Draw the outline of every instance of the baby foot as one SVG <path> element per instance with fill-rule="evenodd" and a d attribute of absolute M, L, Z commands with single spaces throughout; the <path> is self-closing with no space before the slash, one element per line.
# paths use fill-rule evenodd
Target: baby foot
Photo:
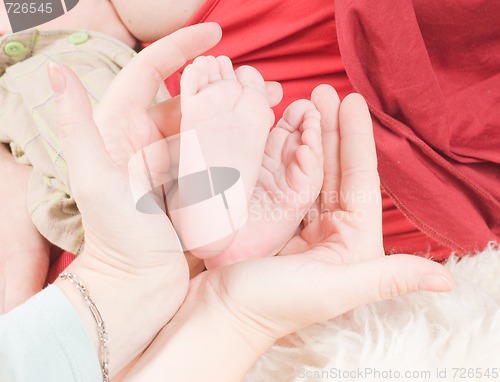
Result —
<path fill-rule="evenodd" d="M 268 133 L 274 118 L 267 97 L 264 80 L 258 71 L 251 67 L 245 66 L 234 71 L 230 60 L 226 57 L 199 57 L 185 69 L 181 81 L 181 107 L 182 117 L 181 124 L 178 192 L 167 201 L 171 219 L 186 249 L 197 248 L 192 252 L 199 257 L 208 257 L 219 253 L 225 249 L 233 237 L 236 230 L 244 223 L 247 216 L 247 205 L 258 177 Z"/>
<path fill-rule="evenodd" d="M 225 265 L 249 258 L 268 256 L 276 254 L 293 235 L 319 194 L 323 179 L 323 158 L 319 112 L 311 102 L 306 100 L 300 100 L 291 104 L 285 112 L 283 117 L 269 135 L 259 177 L 249 205 L 249 218 L 244 227 L 239 230 L 226 250 L 216 257 L 204 261 L 208 268 Z"/>
<path fill-rule="evenodd" d="M 230 59 L 224 56 L 215 58 L 210 56 L 196 58 L 193 63 L 186 68 L 181 79 L 181 134 L 192 130 L 196 132 L 207 167 L 226 166 L 231 167 L 240 171 L 248 199 L 257 180 L 266 140 L 274 118 L 267 99 L 264 80 L 257 70 L 249 66 L 243 66 L 234 71 Z M 188 154 L 180 159 L 189 160 Z"/>

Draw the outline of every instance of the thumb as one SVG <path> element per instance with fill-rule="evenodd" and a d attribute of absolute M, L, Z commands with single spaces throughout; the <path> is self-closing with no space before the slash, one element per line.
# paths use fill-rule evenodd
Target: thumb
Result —
<path fill-rule="evenodd" d="M 331 318 L 360 306 L 405 295 L 409 293 L 419 291 L 442 292 L 450 291 L 453 286 L 453 276 L 444 266 L 424 258 L 408 255 L 392 255 L 360 263 L 334 266 L 335 276 L 330 271 L 328 278 L 330 282 L 325 297 L 331 301 L 331 295 L 337 296 L 326 319 Z M 343 290 L 342 295 L 337 292 Z"/>
<path fill-rule="evenodd" d="M 98 171 L 100 180 L 111 173 L 112 165 L 92 116 L 92 108 L 86 91 L 81 82 L 71 69 L 66 66 L 50 62 L 48 70 L 50 83 L 55 94 L 57 111 L 59 116 L 58 134 L 67 164 L 72 186 L 80 192 L 84 191 L 88 186 L 92 186 L 92 182 Z"/>

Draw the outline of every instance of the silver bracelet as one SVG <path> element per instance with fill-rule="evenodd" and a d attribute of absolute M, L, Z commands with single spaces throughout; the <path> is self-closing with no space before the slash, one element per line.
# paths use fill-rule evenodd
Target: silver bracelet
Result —
<path fill-rule="evenodd" d="M 104 321 L 99 310 L 93 301 L 90 293 L 83 284 L 83 283 L 72 271 L 65 271 L 58 276 L 62 279 L 70 281 L 82 295 L 82 296 L 89 308 L 97 324 L 98 329 L 99 347 L 100 351 L 99 352 L 102 375 L 103 375 L 103 382 L 109 382 L 109 351 L 107 343 L 108 343 L 108 333 L 105 327 Z"/>

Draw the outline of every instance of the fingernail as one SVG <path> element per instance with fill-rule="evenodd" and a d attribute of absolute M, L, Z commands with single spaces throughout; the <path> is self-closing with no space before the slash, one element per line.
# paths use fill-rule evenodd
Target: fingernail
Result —
<path fill-rule="evenodd" d="M 428 274 L 423 276 L 420 280 L 418 285 L 418 289 L 422 291 L 443 292 L 451 291 L 452 287 L 452 282 L 443 276 L 438 274 Z"/>
<path fill-rule="evenodd" d="M 62 70 L 61 66 L 53 62 L 49 62 L 48 69 L 51 86 L 57 97 L 63 94 L 66 88 L 66 83 L 64 74 Z"/>

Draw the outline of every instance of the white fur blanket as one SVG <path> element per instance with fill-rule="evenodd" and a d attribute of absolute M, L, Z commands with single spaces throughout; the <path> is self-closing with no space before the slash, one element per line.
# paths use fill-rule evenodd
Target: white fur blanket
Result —
<path fill-rule="evenodd" d="M 479 254 L 461 259 L 451 258 L 446 264 L 455 277 L 455 288 L 451 293 L 437 294 L 423 292 L 368 306 L 361 307 L 343 316 L 325 323 L 314 325 L 286 338 L 282 345 L 278 344 L 265 353 L 247 376 L 246 382 L 365 381 L 500 381 L 500 246 L 490 245 L 486 250 Z"/>

